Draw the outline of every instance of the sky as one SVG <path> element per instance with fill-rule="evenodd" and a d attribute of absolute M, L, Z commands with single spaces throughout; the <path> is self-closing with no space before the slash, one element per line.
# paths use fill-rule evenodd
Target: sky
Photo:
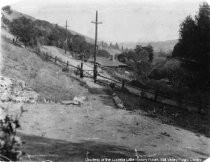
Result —
<path fill-rule="evenodd" d="M 66 19 L 68 22 L 69 29 L 73 30 L 90 37 L 94 39 L 95 26 L 90 22 L 95 20 L 95 13 L 98 9 L 99 19 L 102 23 L 102 24 L 98 26 L 98 39 L 110 42 L 134 42 L 138 41 L 142 42 L 155 41 L 160 41 L 178 39 L 179 26 L 186 16 L 190 15 L 194 16 L 198 11 L 199 6 L 204 0 L 7 0 L 4 4 L 9 4 L 14 9 L 39 19 L 46 20 L 50 22 L 65 26 Z M 209 4 L 210 0 L 206 0 Z"/>

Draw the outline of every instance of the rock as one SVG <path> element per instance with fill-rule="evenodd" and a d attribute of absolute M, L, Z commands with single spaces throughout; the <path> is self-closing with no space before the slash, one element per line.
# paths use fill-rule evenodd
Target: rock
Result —
<path fill-rule="evenodd" d="M 47 102 L 45 98 L 43 98 L 43 102 L 46 103 Z"/>
<path fill-rule="evenodd" d="M 86 97 L 85 96 L 82 96 L 78 97 L 74 97 L 73 101 L 74 101 L 75 104 L 83 105 L 85 100 L 86 100 Z"/>
<path fill-rule="evenodd" d="M 118 108 L 123 109 L 125 109 L 125 107 L 123 103 L 119 97 L 114 93 L 113 94 L 113 99 Z"/>
<path fill-rule="evenodd" d="M 74 104 L 74 101 L 72 100 L 65 100 L 60 102 L 62 103 L 60 104 L 69 105 Z"/>
<path fill-rule="evenodd" d="M 0 111 L 0 120 L 4 120 L 7 114 L 7 113 L 1 106 Z"/>
<path fill-rule="evenodd" d="M 74 99 L 72 100 L 67 100 L 61 101 L 61 104 L 68 105 L 72 105 L 70 104 L 75 105 L 83 105 L 85 100 L 88 99 L 84 96 L 79 96 L 81 97 L 74 97 Z"/>
<path fill-rule="evenodd" d="M 38 99 L 38 94 L 31 89 L 27 87 L 26 86 L 25 82 L 21 80 L 12 79 L 4 76 L 0 76 L 0 101 L 6 102 L 10 101 L 17 102 L 36 103 L 36 102 Z"/>
<path fill-rule="evenodd" d="M 170 137 L 170 136 L 171 135 L 166 132 L 161 132 L 161 136 L 162 135 Z"/>

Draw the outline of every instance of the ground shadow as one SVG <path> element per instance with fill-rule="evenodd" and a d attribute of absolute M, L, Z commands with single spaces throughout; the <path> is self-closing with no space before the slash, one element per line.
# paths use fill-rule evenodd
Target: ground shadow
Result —
<path fill-rule="evenodd" d="M 115 104 L 111 95 L 105 94 L 107 95 L 100 95 L 100 99 L 103 103 L 105 105 L 110 106 L 114 108 L 117 108 L 116 104 Z"/>
<path fill-rule="evenodd" d="M 114 91 L 120 98 L 124 103 L 127 110 L 133 111 L 140 110 L 144 110 L 142 111 L 146 113 L 143 115 L 150 116 L 148 117 L 159 119 L 162 123 L 175 126 L 178 127 L 191 131 L 198 134 L 198 135 L 201 134 L 209 138 L 210 136 L 210 121 L 209 114 L 200 114 L 196 112 L 189 112 L 188 110 L 175 107 L 165 104 L 160 103 L 134 95 L 130 93 L 126 93 L 119 90 Z"/>
<path fill-rule="evenodd" d="M 25 142 L 23 146 L 23 151 L 26 152 L 22 160 L 41 161 L 45 160 L 60 161 L 85 161 L 85 158 L 135 158 L 135 151 L 125 147 L 98 142 L 92 141 L 81 141 L 77 143 L 75 142 L 71 142 L 60 140 L 53 139 L 37 136 L 27 135 L 23 134 L 19 134 L 24 142 Z M 144 155 L 146 154 L 142 151 L 137 153 L 140 155 Z"/>

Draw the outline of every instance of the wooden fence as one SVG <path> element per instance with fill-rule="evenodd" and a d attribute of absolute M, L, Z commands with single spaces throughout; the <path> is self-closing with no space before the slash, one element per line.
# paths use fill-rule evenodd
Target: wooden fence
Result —
<path fill-rule="evenodd" d="M 177 98 L 171 95 L 167 95 L 162 92 L 152 89 L 147 89 L 134 86 L 131 85 L 123 80 L 121 82 L 103 76 L 99 74 L 99 76 L 108 80 L 110 80 L 110 83 L 114 83 L 118 88 L 121 88 L 121 90 L 125 89 L 131 93 L 141 97 L 144 98 L 157 102 L 180 108 L 185 109 L 192 112 L 199 112 L 202 107 L 201 103 L 199 103 L 192 101 L 187 100 L 179 98 Z M 208 105 L 203 105 L 208 109 L 210 109 L 210 106 Z"/>
<path fill-rule="evenodd" d="M 163 93 L 153 89 L 147 89 L 134 86 L 130 85 L 130 84 L 125 82 L 125 80 L 120 81 L 104 76 L 99 73 L 97 73 L 98 78 L 101 78 L 96 80 L 98 81 L 96 82 L 100 82 L 106 85 L 111 85 L 116 86 L 121 89 L 125 89 L 131 93 L 139 96 L 153 101 L 158 102 L 185 109 L 192 111 L 198 112 L 200 108 L 201 105 L 198 103 L 191 101 L 180 99 L 179 100 L 174 98 L 174 97 L 166 95 Z M 42 57 L 46 60 L 49 60 L 62 67 L 63 67 L 63 70 L 69 71 L 69 69 L 72 69 L 76 74 L 80 76 L 80 78 L 86 77 L 93 78 L 93 70 L 85 70 L 83 69 L 83 65 L 82 61 L 79 67 L 72 65 L 67 61 L 66 62 L 57 57 L 58 56 L 53 57 L 46 53 L 41 53 Z M 210 109 L 210 106 L 208 105 L 205 106 L 209 109 Z"/>

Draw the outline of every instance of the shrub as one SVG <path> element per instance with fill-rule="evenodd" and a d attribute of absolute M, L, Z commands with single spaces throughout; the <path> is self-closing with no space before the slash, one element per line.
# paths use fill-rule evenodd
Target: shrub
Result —
<path fill-rule="evenodd" d="M 105 50 L 98 50 L 97 56 L 109 58 L 107 57 L 110 57 L 110 54 Z"/>
<path fill-rule="evenodd" d="M 16 135 L 16 129 L 20 127 L 18 119 L 12 119 L 12 117 L 8 115 L 6 115 L 5 118 L 0 120 L 0 160 L 5 161 L 14 161 L 19 160 L 20 156 L 22 155 L 22 151 L 20 151 L 20 147 L 22 143 L 21 144 L 21 139 L 17 136 Z"/>
<path fill-rule="evenodd" d="M 7 19 L 3 14 L 2 19 L 3 23 L 6 25 L 10 25 L 10 23 L 11 23 L 9 19 Z"/>
<path fill-rule="evenodd" d="M 36 41 L 37 30 L 34 27 L 33 21 L 24 17 L 21 17 L 18 19 L 13 20 L 10 26 L 9 25 L 11 33 L 19 37 L 20 41 L 22 41 L 26 47 L 27 44 L 28 45 L 32 46 L 36 45 L 37 42 Z"/>

